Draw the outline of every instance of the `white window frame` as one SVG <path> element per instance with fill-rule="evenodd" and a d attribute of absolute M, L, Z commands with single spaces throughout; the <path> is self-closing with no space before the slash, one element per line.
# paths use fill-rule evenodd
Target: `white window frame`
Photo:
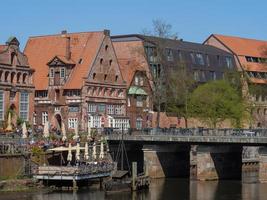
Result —
<path fill-rule="evenodd" d="M 50 68 L 49 78 L 50 76 L 50 78 L 54 78 L 54 72 L 55 74 L 54 68 Z"/>
<path fill-rule="evenodd" d="M 110 115 L 114 115 L 114 105 L 112 104 L 108 104 L 107 107 L 107 114 Z"/>
<path fill-rule="evenodd" d="M 65 78 L 66 72 L 65 67 L 61 67 L 60 70 L 60 78 Z"/>
<path fill-rule="evenodd" d="M 42 112 L 42 125 L 46 125 L 45 124 L 48 120 L 48 113 L 49 112 L 46 111 Z"/>
<path fill-rule="evenodd" d="M 68 128 L 72 129 L 76 129 L 75 128 L 78 124 L 78 118 L 68 118 Z"/>
<path fill-rule="evenodd" d="M 4 92 L 4 91 L 0 90 L 0 120 L 4 120 L 4 113 L 5 109 L 4 104 L 5 106 L 4 95 L 5 97 Z"/>
<path fill-rule="evenodd" d="M 88 103 L 88 112 L 91 113 L 95 113 L 97 109 L 97 105 L 93 103 Z"/>
<path fill-rule="evenodd" d="M 20 118 L 26 121 L 28 121 L 29 109 L 29 93 L 25 92 L 21 92 L 20 95 L 20 104 L 19 102 L 20 107 L 19 107 L 20 109 L 19 110 Z M 23 95 L 26 95 L 24 98 Z M 26 98 L 26 100 L 22 99 L 25 98 Z"/>

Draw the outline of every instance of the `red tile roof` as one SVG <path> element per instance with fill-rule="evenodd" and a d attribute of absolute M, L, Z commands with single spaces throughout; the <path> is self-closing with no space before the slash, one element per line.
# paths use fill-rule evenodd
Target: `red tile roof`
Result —
<path fill-rule="evenodd" d="M 254 57 L 267 58 L 267 41 L 258 40 L 229 36 L 214 34 L 213 36 L 222 43 L 235 54 L 237 55 L 240 63 L 243 69 L 243 70 L 248 71 L 263 72 L 267 72 L 267 64 L 265 63 L 247 62 L 246 57 L 244 56 Z M 250 81 L 256 83 L 264 83 L 267 81 L 258 79 L 251 78 Z"/>
<path fill-rule="evenodd" d="M 248 56 L 259 57 L 263 57 L 267 58 L 267 41 L 258 40 L 254 39 L 240 38 L 241 37 L 228 36 L 216 34 L 214 34 L 214 37 L 221 41 L 223 43 L 233 52 L 237 55 L 240 56 Z"/>
<path fill-rule="evenodd" d="M 71 62 L 77 63 L 76 64 L 68 80 L 64 87 L 66 89 L 78 89 L 82 87 L 83 83 L 83 79 L 88 73 L 103 39 L 104 39 L 104 32 L 83 32 L 79 33 L 72 33 L 52 35 L 44 36 L 30 37 L 26 45 L 24 52 L 27 55 L 30 66 L 35 69 L 34 83 L 37 90 L 44 90 L 48 88 L 48 78 L 49 68 L 47 65 L 48 62 L 56 56 L 59 56 L 61 60 L 65 57 L 66 49 L 66 36 L 71 38 L 70 39 Z M 82 59 L 82 63 L 78 64 L 80 59 Z"/>
<path fill-rule="evenodd" d="M 129 87 L 132 81 L 136 71 L 145 71 L 147 76 L 150 81 L 151 85 L 152 83 L 152 77 L 149 68 L 149 66 L 145 57 L 145 54 L 143 45 L 142 41 L 119 41 L 117 42 L 113 41 L 113 44 L 123 77 L 127 84 L 127 87 Z"/>

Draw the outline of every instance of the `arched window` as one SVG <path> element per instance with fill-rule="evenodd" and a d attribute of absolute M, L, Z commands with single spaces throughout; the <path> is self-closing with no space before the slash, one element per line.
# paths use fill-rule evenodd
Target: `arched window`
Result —
<path fill-rule="evenodd" d="M 3 72 L 1 69 L 0 74 L 0 82 L 2 82 L 2 78 Z"/>
<path fill-rule="evenodd" d="M 109 64 L 111 67 L 112 61 L 112 59 L 109 60 Z"/>
<path fill-rule="evenodd" d="M 102 66 L 103 62 L 103 58 L 100 59 L 100 63 Z"/>
<path fill-rule="evenodd" d="M 18 74 L 17 72 L 17 83 L 20 83 L 21 75 L 20 71 Z"/>
<path fill-rule="evenodd" d="M 17 53 L 13 52 L 11 54 L 11 65 L 14 66 L 17 64 L 16 62 L 17 56 L 16 58 L 16 54 Z"/>
<path fill-rule="evenodd" d="M 26 84 L 27 79 L 27 75 L 28 74 L 24 73 L 22 79 L 22 83 L 25 84 Z"/>
<path fill-rule="evenodd" d="M 108 45 L 106 45 L 105 48 L 106 52 L 108 49 Z"/>
<path fill-rule="evenodd" d="M 13 72 L 11 74 L 11 83 L 14 83 L 14 79 L 16 74 L 17 73 Z"/>

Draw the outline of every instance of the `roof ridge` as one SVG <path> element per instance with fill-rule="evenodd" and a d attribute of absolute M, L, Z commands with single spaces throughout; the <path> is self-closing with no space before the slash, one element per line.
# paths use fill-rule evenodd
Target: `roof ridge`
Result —
<path fill-rule="evenodd" d="M 56 36 L 67 35 L 81 34 L 86 33 L 102 33 L 100 32 L 104 33 L 104 31 L 82 31 L 80 32 L 72 32 L 63 34 L 61 33 L 54 34 L 40 35 L 34 36 L 30 36 L 29 39 L 34 38 L 50 37 Z"/>

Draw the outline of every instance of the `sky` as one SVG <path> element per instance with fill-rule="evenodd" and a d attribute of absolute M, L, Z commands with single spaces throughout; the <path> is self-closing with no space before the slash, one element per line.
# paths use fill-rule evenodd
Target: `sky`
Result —
<path fill-rule="evenodd" d="M 105 29 L 109 29 L 112 35 L 125 34 L 141 33 L 143 29 L 152 29 L 152 20 L 156 19 L 160 19 L 172 25 L 172 31 L 178 33 L 178 37 L 187 41 L 198 42 L 203 42 L 211 33 L 223 34 L 243 37 L 267 40 L 267 0 L 163 0 L 11 0 L 0 0 L 0 44 L 4 44 L 8 37 L 12 36 L 16 36 L 21 43 L 21 48 L 23 49 L 27 40 L 31 36 L 53 34 L 59 33 L 63 30 L 70 32 L 97 31 Z"/>

